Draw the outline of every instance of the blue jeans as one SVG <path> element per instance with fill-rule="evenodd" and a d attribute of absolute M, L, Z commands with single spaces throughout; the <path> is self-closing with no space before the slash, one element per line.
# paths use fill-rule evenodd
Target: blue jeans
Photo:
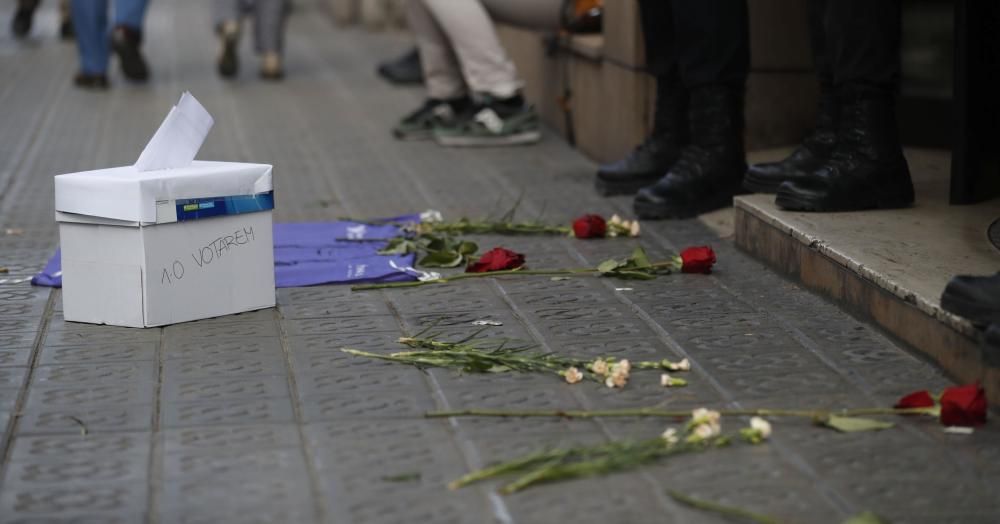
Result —
<path fill-rule="evenodd" d="M 72 19 L 75 28 L 82 73 L 92 75 L 103 75 L 107 73 L 110 54 L 109 27 L 109 0 L 72 0 Z M 122 25 L 141 32 L 148 0 L 114 0 L 114 26 Z"/>

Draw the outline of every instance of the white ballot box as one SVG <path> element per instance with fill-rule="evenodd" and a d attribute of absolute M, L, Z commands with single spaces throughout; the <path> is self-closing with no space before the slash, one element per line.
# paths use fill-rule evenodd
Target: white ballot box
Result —
<path fill-rule="evenodd" d="M 194 98 L 185 93 L 143 152 L 136 165 L 55 176 L 55 206 L 61 245 L 64 318 L 68 321 L 135 327 L 152 327 L 266 308 L 275 306 L 272 213 L 274 202 L 271 165 L 260 164 L 192 161 L 214 120 Z"/>
<path fill-rule="evenodd" d="M 270 165 L 215 162 L 193 162 L 190 167 L 138 173 L 133 166 L 62 175 L 55 177 L 56 211 L 61 241 L 64 317 L 69 321 L 137 327 L 157 326 L 271 307 L 275 305 L 272 227 L 273 192 Z"/>

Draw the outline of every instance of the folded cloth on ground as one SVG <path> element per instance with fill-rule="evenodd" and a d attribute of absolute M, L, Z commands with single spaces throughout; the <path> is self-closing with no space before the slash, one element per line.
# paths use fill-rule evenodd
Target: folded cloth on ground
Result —
<path fill-rule="evenodd" d="M 366 223 L 346 221 L 315 223 L 287 223 L 274 225 L 275 287 L 293 287 L 329 284 L 391 282 L 416 280 L 415 276 L 399 269 L 413 266 L 416 255 L 382 256 L 377 253 L 386 243 L 377 240 L 392 238 L 402 234 L 396 223 L 418 222 L 420 217 L 407 215 Z M 32 286 L 62 287 L 62 279 L 60 253 L 58 249 L 42 270 L 31 279 Z"/>

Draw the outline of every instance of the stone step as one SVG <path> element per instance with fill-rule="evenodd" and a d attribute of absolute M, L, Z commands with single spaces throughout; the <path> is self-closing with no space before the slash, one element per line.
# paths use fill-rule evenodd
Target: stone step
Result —
<path fill-rule="evenodd" d="M 874 323 L 941 366 L 948 373 L 961 382 L 982 381 L 992 403 L 1000 402 L 1000 368 L 984 359 L 979 332 L 969 322 L 940 308 L 940 296 L 950 278 L 957 274 L 990 275 L 1000 269 L 1000 254 L 987 239 L 987 227 L 1000 216 L 1000 199 L 966 207 L 947 205 L 950 155 L 947 151 L 907 150 L 917 194 L 917 204 L 910 209 L 848 213 L 799 213 L 782 211 L 775 206 L 771 195 L 751 195 L 735 199 L 735 244 L 796 281 L 835 300 L 853 314 Z M 759 155 L 758 161 L 781 158 L 788 150 L 776 150 Z"/>

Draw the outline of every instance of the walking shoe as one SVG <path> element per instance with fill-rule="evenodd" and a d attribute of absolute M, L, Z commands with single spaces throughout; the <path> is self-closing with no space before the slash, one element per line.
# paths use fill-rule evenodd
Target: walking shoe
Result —
<path fill-rule="evenodd" d="M 941 307 L 949 312 L 967 319 L 974 324 L 979 325 L 993 324 L 1000 325 L 1000 272 L 992 276 L 954 276 L 947 285 L 941 297 Z"/>
<path fill-rule="evenodd" d="M 831 157 L 836 141 L 836 129 L 835 122 L 837 106 L 836 100 L 832 93 L 823 93 L 820 98 L 820 102 L 816 127 L 790 155 L 781 161 L 751 165 L 744 178 L 743 187 L 749 191 L 759 193 L 775 193 L 783 182 L 800 180 L 808 176 L 822 166 Z"/>
<path fill-rule="evenodd" d="M 86 89 L 101 90 L 106 90 L 109 86 L 109 82 L 106 75 L 78 73 L 74 78 L 74 84 L 78 87 Z"/>
<path fill-rule="evenodd" d="M 725 86 L 710 86 L 692 90 L 690 115 L 691 131 L 691 143 L 683 148 L 679 159 L 658 182 L 639 191 L 634 201 L 634 209 L 638 217 L 645 219 L 688 218 L 731 205 L 733 195 L 742 193 L 742 179 L 746 169 L 743 142 L 743 90 Z"/>
<path fill-rule="evenodd" d="M 70 6 L 68 5 L 68 1 L 64 0 L 60 2 L 59 10 L 60 14 L 60 38 L 63 40 L 71 40 L 75 38 L 75 30 L 72 22 Z"/>
<path fill-rule="evenodd" d="M 428 99 L 417 109 L 403 118 L 393 129 L 393 135 L 400 140 L 427 140 L 433 138 L 433 130 L 438 127 L 451 126 L 459 118 L 461 114 L 470 110 L 472 103 L 470 99 L 466 97 L 449 100 Z"/>
<path fill-rule="evenodd" d="M 267 52 L 262 55 L 259 73 L 261 79 L 275 81 L 283 79 L 284 75 L 281 56 L 275 52 Z"/>
<path fill-rule="evenodd" d="M 828 212 L 873 209 L 889 209 L 909 207 L 914 201 L 913 187 L 907 163 L 903 155 L 896 126 L 893 95 L 889 94 L 855 93 L 848 92 L 840 96 L 836 145 L 830 159 L 808 176 L 783 182 L 777 191 L 776 205 L 791 210 Z"/>
<path fill-rule="evenodd" d="M 14 16 L 11 22 L 11 30 L 14 36 L 20 39 L 26 37 L 30 32 L 33 22 L 33 16 L 38 4 L 38 0 L 20 0 L 17 5 Z"/>
<path fill-rule="evenodd" d="M 377 73 L 386 80 L 391 83 L 400 85 L 411 84 L 419 84 L 423 82 L 423 76 L 421 60 L 418 49 L 415 47 L 403 55 L 395 59 L 383 62 L 377 66 Z"/>
<path fill-rule="evenodd" d="M 504 100 L 487 97 L 471 111 L 454 120 L 452 124 L 446 123 L 435 126 L 433 130 L 433 136 L 440 145 L 452 147 L 479 147 L 524 145 L 538 142 L 541 138 L 541 125 L 537 114 L 532 107 L 526 105 L 520 95 Z"/>
<path fill-rule="evenodd" d="M 688 105 L 688 97 L 678 78 L 664 78 L 657 81 L 657 91 L 654 115 L 654 128 L 650 136 L 626 157 L 618 161 L 600 166 L 595 181 L 595 188 L 600 195 L 605 196 L 624 194 L 634 194 L 642 188 L 651 185 L 661 178 L 674 164 L 679 159 L 681 148 L 689 142 Z"/>
<path fill-rule="evenodd" d="M 118 56 L 123 74 L 127 79 L 137 82 L 146 82 L 149 77 L 149 69 L 139 49 L 141 42 L 141 32 L 125 26 L 119 25 L 112 31 L 112 47 Z"/>
<path fill-rule="evenodd" d="M 238 49 L 240 26 L 238 21 L 227 21 L 218 25 L 217 30 L 220 40 L 221 46 L 217 62 L 217 70 L 220 76 L 224 78 L 232 78 L 236 76 L 239 68 Z"/>

